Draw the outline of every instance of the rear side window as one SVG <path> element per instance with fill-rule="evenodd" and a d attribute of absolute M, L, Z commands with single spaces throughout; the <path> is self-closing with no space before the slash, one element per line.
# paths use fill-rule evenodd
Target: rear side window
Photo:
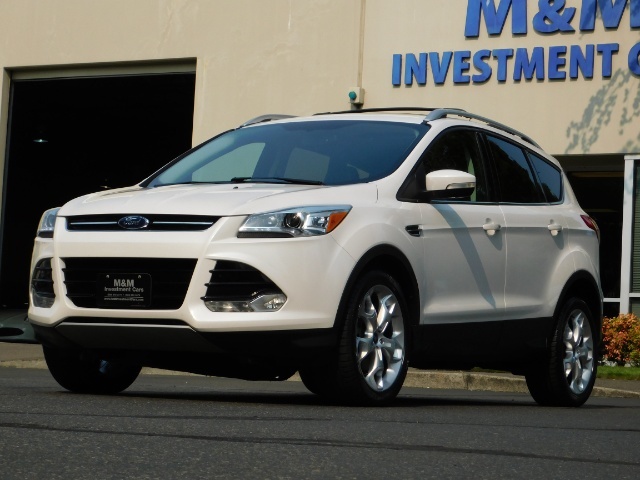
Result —
<path fill-rule="evenodd" d="M 550 203 L 556 203 L 562 201 L 562 175 L 559 169 L 552 165 L 542 158 L 528 151 L 529 158 L 536 173 L 546 199 Z"/>
<path fill-rule="evenodd" d="M 500 190 L 500 201 L 507 203 L 540 203 L 545 201 L 542 198 L 535 180 L 534 174 L 523 150 L 519 147 L 511 143 L 496 137 L 490 136 L 486 136 L 496 167 Z"/>

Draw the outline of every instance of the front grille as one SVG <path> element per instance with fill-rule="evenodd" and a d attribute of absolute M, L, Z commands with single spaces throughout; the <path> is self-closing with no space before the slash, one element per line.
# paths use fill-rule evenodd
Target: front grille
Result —
<path fill-rule="evenodd" d="M 220 217 L 192 215 L 157 215 L 133 214 L 129 215 L 121 214 L 105 214 L 101 215 L 93 215 L 71 216 L 66 218 L 67 224 L 67 230 L 72 231 L 187 231 L 203 231 L 215 224 Z M 128 217 L 144 217 L 148 222 L 145 227 L 134 229 L 122 227 L 119 222 Z"/>
<path fill-rule="evenodd" d="M 171 310 L 180 308 L 184 300 L 196 263 L 195 259 L 134 258 L 82 258 L 74 257 L 62 259 L 65 265 L 63 269 L 64 279 L 68 298 L 77 306 L 83 308 L 99 308 L 98 290 L 100 277 L 105 274 L 148 274 L 151 279 L 151 292 L 149 304 L 142 307 L 133 305 L 134 308 Z M 126 306 L 120 307 L 114 306 L 113 308 L 132 308 Z"/>
<path fill-rule="evenodd" d="M 207 288 L 206 295 L 203 299 L 205 301 L 227 301 L 250 300 L 260 293 L 282 293 L 278 286 L 258 270 L 248 265 L 242 263 L 230 261 L 218 261 L 215 267 L 211 272 L 211 280 L 206 284 Z"/>

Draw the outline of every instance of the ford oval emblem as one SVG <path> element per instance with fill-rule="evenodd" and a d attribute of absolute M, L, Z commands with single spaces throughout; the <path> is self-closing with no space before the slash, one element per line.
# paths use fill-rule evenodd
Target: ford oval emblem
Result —
<path fill-rule="evenodd" d="M 149 224 L 151 222 L 145 217 L 137 215 L 127 216 L 122 218 L 118 221 L 118 225 L 122 228 L 132 230 L 137 230 L 146 228 Z"/>

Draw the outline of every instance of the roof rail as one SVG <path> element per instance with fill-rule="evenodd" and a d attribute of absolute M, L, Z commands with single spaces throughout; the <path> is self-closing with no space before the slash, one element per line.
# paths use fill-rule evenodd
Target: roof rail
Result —
<path fill-rule="evenodd" d="M 400 112 L 405 111 L 424 112 L 430 112 L 442 109 L 441 108 L 423 107 L 380 107 L 376 108 L 371 108 L 351 110 L 330 112 L 324 112 L 313 114 L 316 115 L 324 115 L 345 114 L 364 113 L 387 112 Z M 458 109 L 452 108 L 445 109 L 453 111 Z"/>
<path fill-rule="evenodd" d="M 265 114 L 267 115 L 262 115 L 251 119 L 247 121 L 240 125 L 240 127 L 244 127 L 255 124 L 265 122 L 295 117 L 294 115 L 278 114 Z"/>
<path fill-rule="evenodd" d="M 542 148 L 532 138 L 512 128 L 488 118 L 458 109 L 453 109 L 444 108 L 440 109 L 434 109 L 425 117 L 424 121 L 425 123 L 446 117 L 450 115 L 482 121 L 488 125 L 519 137 L 529 143 L 539 148 Z"/>

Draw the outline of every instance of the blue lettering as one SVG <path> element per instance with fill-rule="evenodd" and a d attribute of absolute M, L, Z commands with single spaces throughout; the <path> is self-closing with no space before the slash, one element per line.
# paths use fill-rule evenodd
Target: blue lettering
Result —
<path fill-rule="evenodd" d="M 628 65 L 631 72 L 636 75 L 640 76 L 640 43 L 636 43 L 632 48 L 629 53 L 628 58 Z"/>
<path fill-rule="evenodd" d="M 392 73 L 392 86 L 400 86 L 401 84 L 402 57 L 402 54 L 393 54 Z"/>
<path fill-rule="evenodd" d="M 454 75 L 453 80 L 455 84 L 464 83 L 470 83 L 470 76 L 464 73 L 470 71 L 470 65 L 469 60 L 471 57 L 471 51 L 455 51 L 454 54 Z"/>
<path fill-rule="evenodd" d="M 531 80 L 535 71 L 537 81 L 538 80 L 544 80 L 545 76 L 544 55 L 544 49 L 541 47 L 535 47 L 532 52 L 530 60 L 526 48 L 518 48 L 516 51 L 514 63 L 514 72 L 513 77 L 514 81 L 520 81 L 524 73 L 525 80 Z"/>
<path fill-rule="evenodd" d="M 603 23 L 606 28 L 617 29 L 621 21 L 624 10 L 627 4 L 627 0 L 583 0 L 581 13 L 580 26 L 580 31 L 593 31 L 595 27 L 595 22 L 598 8 L 600 9 Z M 631 28 L 640 28 L 640 0 L 631 0 Z"/>
<path fill-rule="evenodd" d="M 507 62 L 509 58 L 513 57 L 514 52 L 513 49 L 497 49 L 493 51 L 493 57 L 498 60 L 498 71 L 497 78 L 499 82 L 505 82 L 507 78 Z"/>
<path fill-rule="evenodd" d="M 553 46 L 549 48 L 548 73 L 548 78 L 552 80 L 561 80 L 566 78 L 566 72 L 559 70 L 566 65 L 566 60 L 565 56 L 567 51 L 567 47 L 563 46 Z"/>
<path fill-rule="evenodd" d="M 405 85 L 412 85 L 414 76 L 416 78 L 416 82 L 420 85 L 425 85 L 427 80 L 427 53 L 419 53 L 419 62 L 413 54 L 407 54 L 405 60 L 405 79 L 404 81 Z"/>
<path fill-rule="evenodd" d="M 576 12 L 576 8 L 565 8 L 566 0 L 539 0 L 539 12 L 533 17 L 533 25 L 535 30 L 540 33 L 554 33 L 559 31 L 566 32 L 574 32 L 575 30 L 569 25 Z"/>
<path fill-rule="evenodd" d="M 613 54 L 619 52 L 619 44 L 615 43 L 610 44 L 597 44 L 597 52 L 602 55 L 602 76 L 605 78 L 610 78 L 612 74 L 612 58 Z"/>
<path fill-rule="evenodd" d="M 593 78 L 594 67 L 595 49 L 595 45 L 586 45 L 586 53 L 585 55 L 579 45 L 572 45 L 570 48 L 570 56 L 569 75 L 572 80 L 578 78 L 578 70 L 580 70 L 585 79 L 589 79 Z"/>
<path fill-rule="evenodd" d="M 527 34 L 527 0 L 498 0 L 500 5 L 496 8 L 494 0 L 468 0 L 465 28 L 465 38 L 473 37 L 474 38 L 479 36 L 481 18 L 483 14 L 487 31 L 490 35 L 500 35 L 503 30 L 507 16 L 513 6 L 512 19 L 512 34 Z"/>
<path fill-rule="evenodd" d="M 473 65 L 480 73 L 472 76 L 473 83 L 481 83 L 485 82 L 490 79 L 492 73 L 492 69 L 485 60 L 491 58 L 491 50 L 481 50 L 475 53 L 473 57 Z"/>
<path fill-rule="evenodd" d="M 451 61 L 452 55 L 453 55 L 451 51 L 443 52 L 442 64 L 440 61 L 438 52 L 433 52 L 429 53 L 429 58 L 433 77 L 436 84 L 444 84 L 446 80 L 447 75 Z"/>

